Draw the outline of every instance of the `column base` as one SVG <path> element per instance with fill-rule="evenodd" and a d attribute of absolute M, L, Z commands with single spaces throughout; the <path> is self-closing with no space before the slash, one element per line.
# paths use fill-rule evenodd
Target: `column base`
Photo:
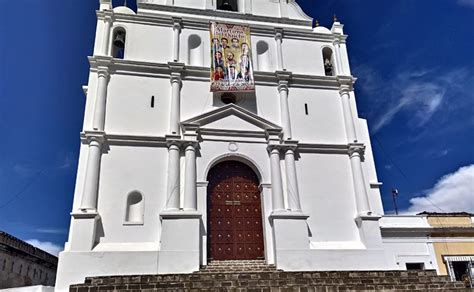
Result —
<path fill-rule="evenodd" d="M 97 226 L 100 219 L 100 216 L 96 210 L 89 210 L 79 211 L 79 210 L 71 213 L 72 218 L 71 227 L 71 236 L 69 244 L 69 249 L 72 251 L 91 251 L 94 247 L 96 243 L 96 238 Z"/>
<path fill-rule="evenodd" d="M 199 270 L 200 265 L 201 247 L 201 213 L 194 211 L 165 211 L 160 214 L 162 225 L 160 255 L 158 265 L 158 274 L 183 273 L 190 273 Z"/>
<path fill-rule="evenodd" d="M 383 248 L 383 244 L 379 222 L 379 220 L 381 217 L 380 215 L 369 212 L 359 213 L 355 220 L 357 225 L 359 229 L 360 238 L 363 243 L 367 249 L 378 248 L 376 249 Z"/>
<path fill-rule="evenodd" d="M 306 220 L 309 216 L 300 212 L 282 211 L 275 211 L 269 216 L 273 226 L 273 232 L 275 256 L 275 263 L 278 268 L 285 269 L 292 266 L 291 259 L 286 256 L 287 255 L 296 252 L 309 251 L 310 247 L 310 241 L 308 235 L 308 229 Z"/>

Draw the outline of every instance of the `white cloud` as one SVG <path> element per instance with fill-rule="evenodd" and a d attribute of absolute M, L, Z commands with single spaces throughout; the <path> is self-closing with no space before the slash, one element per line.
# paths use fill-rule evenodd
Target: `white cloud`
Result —
<path fill-rule="evenodd" d="M 458 0 L 457 3 L 462 6 L 466 6 L 474 9 L 474 0 Z"/>
<path fill-rule="evenodd" d="M 461 68 L 444 72 L 438 69 L 424 69 L 416 68 L 399 72 L 394 76 L 388 79 L 367 65 L 361 65 L 356 67 L 354 71 L 360 76 L 360 86 L 362 94 L 372 96 L 371 101 L 373 103 L 369 110 L 368 114 L 371 121 L 371 132 L 375 133 L 392 122 L 397 115 L 404 115 L 402 122 L 407 124 L 410 128 L 415 129 L 419 132 L 421 128 L 435 119 L 439 123 L 453 114 L 459 114 L 472 106 L 472 85 L 474 78 L 469 69 Z M 451 123 L 445 123 L 440 126 L 444 127 Z"/>
<path fill-rule="evenodd" d="M 402 213 L 413 214 L 425 211 L 436 212 L 469 212 L 474 213 L 474 163 L 460 168 L 453 173 L 444 176 L 437 182 L 433 188 L 426 191 L 424 196 L 412 198 L 410 201 L 411 206 Z"/>
<path fill-rule="evenodd" d="M 36 239 L 29 239 L 31 240 L 26 240 L 26 242 L 36 247 L 53 255 L 58 256 L 59 252 L 61 252 L 63 249 L 64 248 L 53 243 L 44 241 L 40 241 Z"/>

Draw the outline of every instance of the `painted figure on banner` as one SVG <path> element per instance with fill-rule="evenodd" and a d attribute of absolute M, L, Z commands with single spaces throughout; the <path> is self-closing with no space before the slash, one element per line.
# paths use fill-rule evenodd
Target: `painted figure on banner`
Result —
<path fill-rule="evenodd" d="M 211 23 L 210 29 L 211 51 L 212 62 L 211 67 L 211 92 L 236 91 L 255 91 L 252 64 L 252 59 L 250 47 L 250 29 L 246 26 L 217 23 Z"/>

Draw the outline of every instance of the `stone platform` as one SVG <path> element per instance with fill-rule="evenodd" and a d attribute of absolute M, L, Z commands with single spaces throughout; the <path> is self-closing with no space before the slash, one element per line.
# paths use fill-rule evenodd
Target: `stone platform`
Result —
<path fill-rule="evenodd" d="M 465 289 L 461 282 L 451 282 L 448 276 L 437 276 L 434 270 L 420 271 L 352 271 L 312 272 L 287 272 L 276 270 L 274 266 L 265 265 L 263 261 L 224 261 L 222 262 L 211 262 L 198 272 L 191 274 L 151 275 L 97 277 L 87 278 L 84 284 L 71 285 L 70 292 L 121 291 L 237 291 L 273 292 L 332 291 L 362 291 L 366 290 L 403 291 L 457 291 Z"/>

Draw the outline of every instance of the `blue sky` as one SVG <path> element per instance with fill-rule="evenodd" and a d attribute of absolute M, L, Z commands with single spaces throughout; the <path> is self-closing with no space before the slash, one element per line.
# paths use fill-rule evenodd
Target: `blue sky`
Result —
<path fill-rule="evenodd" d="M 299 0 L 300 4 L 307 14 L 318 20 L 322 26 L 331 26 L 334 12 L 345 26 L 353 75 L 357 76 L 356 95 L 360 117 L 368 119 L 379 179 L 383 184 L 381 191 L 386 213 L 393 212 L 390 191 L 394 186 L 400 190 L 399 203 L 401 210 L 413 212 L 427 209 L 434 211 L 474 210 L 474 33 L 474 0 Z M 85 99 L 80 86 L 87 84 L 88 70 L 87 56 L 91 55 L 96 22 L 95 13 L 99 0 L 0 0 L 0 32 L 2 36 L 0 43 L 0 128 L 2 135 L 0 146 L 0 229 L 56 253 L 66 240 L 72 201 Z"/>

